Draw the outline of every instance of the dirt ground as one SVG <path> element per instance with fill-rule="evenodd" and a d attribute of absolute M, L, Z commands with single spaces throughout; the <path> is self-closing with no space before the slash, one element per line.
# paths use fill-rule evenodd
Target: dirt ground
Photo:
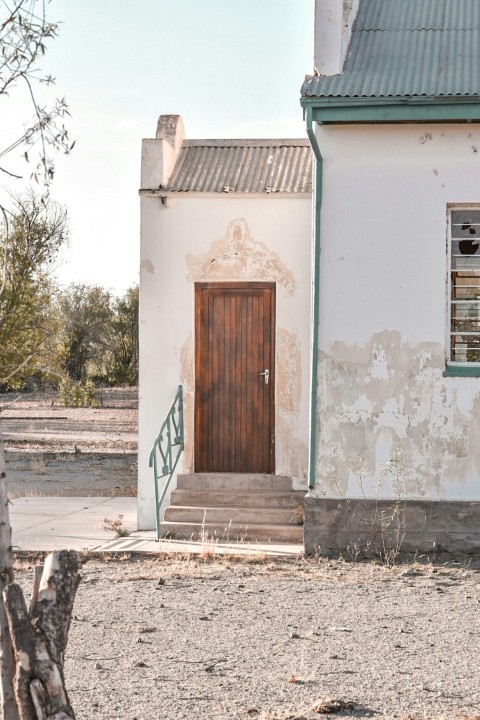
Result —
<path fill-rule="evenodd" d="M 136 495 L 138 388 L 109 388 L 99 392 L 102 405 L 97 408 L 66 408 L 58 405 L 56 393 L 0 394 L 0 424 L 5 442 L 8 486 L 10 497 L 45 495 L 72 496 L 87 496 Z"/>
<path fill-rule="evenodd" d="M 174 720 L 318 719 L 326 701 L 342 701 L 347 708 L 334 717 L 416 720 L 478 720 L 480 716 L 479 570 L 475 567 L 420 564 L 387 568 L 380 565 L 319 560 L 274 561 L 256 554 L 246 560 L 195 558 L 118 558 L 111 561 L 88 560 L 76 599 L 66 661 L 67 684 L 77 719 Z M 19 578 L 29 582 L 32 572 L 22 560 Z"/>
<path fill-rule="evenodd" d="M 228 720 L 311 720 L 329 709 L 341 709 L 335 717 L 416 720 L 480 720 L 480 560 L 434 565 L 425 558 L 414 564 L 385 568 L 382 564 L 300 559 L 274 561 L 257 553 L 242 559 L 212 556 L 212 546 L 207 544 L 203 556 L 106 556 L 88 558 L 76 599 L 66 660 L 67 685 L 78 720 Z M 0 396 L 0 417 L 7 447 L 7 476 L 11 495 L 122 495 L 135 493 L 137 404 L 136 389 L 105 390 L 102 408 L 88 410 L 59 408 L 53 396 Z M 31 582 L 34 559 L 17 556 L 17 579 L 27 588 Z"/>

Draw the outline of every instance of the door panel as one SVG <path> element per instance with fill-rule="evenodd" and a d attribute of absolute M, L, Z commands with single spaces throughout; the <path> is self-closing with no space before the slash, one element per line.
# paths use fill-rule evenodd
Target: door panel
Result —
<path fill-rule="evenodd" d="M 195 471 L 202 472 L 274 472 L 274 379 L 275 284 L 271 283 L 200 283 L 195 286 L 195 318 L 196 340 L 195 367 Z M 266 368 L 269 372 L 268 384 L 262 374 Z"/>

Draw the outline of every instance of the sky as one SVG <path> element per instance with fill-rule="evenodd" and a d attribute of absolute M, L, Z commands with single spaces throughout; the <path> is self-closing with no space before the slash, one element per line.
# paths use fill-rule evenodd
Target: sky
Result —
<path fill-rule="evenodd" d="M 40 101 L 50 92 L 66 99 L 71 115 L 66 124 L 75 147 L 69 156 L 57 156 L 55 178 L 51 191 L 52 198 L 66 206 L 70 216 L 70 241 L 56 272 L 60 283 L 100 284 L 119 294 L 138 280 L 140 219 L 138 194 L 142 137 L 154 137 L 158 115 L 181 113 L 188 138 L 307 137 L 298 98 L 304 75 L 313 72 L 313 0 L 52 0 L 48 6 L 48 19 L 61 22 L 58 37 L 50 43 L 39 67 L 56 78 L 54 92 L 39 86 Z M 32 115 L 26 98 L 20 87 L 0 101 L 0 126 L 2 139 L 16 137 Z M 10 155 L 4 164 L 26 178 L 3 184 L 12 192 L 22 192 L 33 168 L 24 162 L 19 151 Z"/>

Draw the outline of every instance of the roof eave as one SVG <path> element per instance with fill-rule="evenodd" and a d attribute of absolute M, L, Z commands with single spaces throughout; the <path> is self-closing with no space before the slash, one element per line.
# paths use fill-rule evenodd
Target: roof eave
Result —
<path fill-rule="evenodd" d="M 313 120 L 319 124 L 330 123 L 357 123 L 426 122 L 465 122 L 480 121 L 480 96 L 413 96 L 391 97 L 311 97 L 303 96 L 300 101 L 303 108 L 311 107 Z"/>
<path fill-rule="evenodd" d="M 139 197 L 170 198 L 224 198 L 278 198 L 312 198 L 312 190 L 287 191 L 275 190 L 259 192 L 255 191 L 245 191 L 241 192 L 233 190 L 225 191 L 211 191 L 195 190 L 191 189 L 187 190 L 172 190 L 168 188 L 143 188 L 138 191 Z"/>

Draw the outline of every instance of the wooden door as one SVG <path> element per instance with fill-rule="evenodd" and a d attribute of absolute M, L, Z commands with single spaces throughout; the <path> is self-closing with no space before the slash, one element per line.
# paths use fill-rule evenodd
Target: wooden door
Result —
<path fill-rule="evenodd" d="M 247 472 L 270 473 L 275 472 L 274 451 L 274 381 L 275 283 L 253 283 L 198 283 L 195 287 L 195 327 L 196 331 L 195 374 L 195 471 L 200 472 Z"/>

